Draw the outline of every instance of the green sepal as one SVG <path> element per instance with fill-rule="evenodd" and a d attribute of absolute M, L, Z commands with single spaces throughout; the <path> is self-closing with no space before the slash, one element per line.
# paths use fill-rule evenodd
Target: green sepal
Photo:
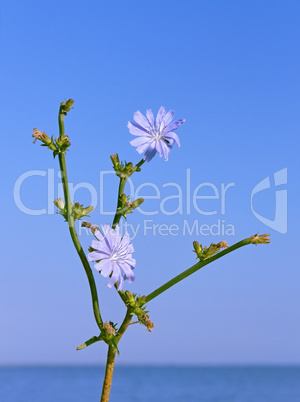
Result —
<path fill-rule="evenodd" d="M 218 243 L 217 244 L 213 243 L 208 247 L 200 245 L 197 241 L 193 242 L 194 249 L 193 251 L 195 252 L 200 261 L 206 260 L 210 258 L 214 255 L 221 251 L 221 249 L 228 248 L 227 243 L 226 241 L 222 241 Z"/>
<path fill-rule="evenodd" d="M 63 136 L 65 137 L 60 137 L 57 139 L 55 139 L 56 147 L 56 148 L 53 152 L 53 157 L 54 157 L 60 153 L 66 153 L 66 152 L 71 144 L 68 136 Z M 52 139 L 53 141 L 53 136 Z"/>
<path fill-rule="evenodd" d="M 89 216 L 88 213 L 92 212 L 94 208 L 91 206 L 84 208 L 82 204 L 77 203 L 73 203 L 72 205 L 72 209 L 71 214 L 73 216 L 74 220 L 79 220 L 83 217 L 85 216 Z M 65 219 L 67 222 L 68 220 L 68 216 L 67 209 L 62 199 L 60 198 L 56 200 L 54 200 L 54 204 L 56 205 L 58 209 L 57 213 L 62 215 Z"/>
<path fill-rule="evenodd" d="M 111 159 L 113 164 L 113 167 L 116 173 L 116 175 L 122 179 L 127 179 L 135 172 L 140 172 L 142 168 L 135 166 L 134 166 L 132 162 L 128 162 L 128 164 L 126 161 L 122 162 L 123 161 L 120 162 L 118 154 L 117 153 L 115 154 L 110 156 Z"/>
<path fill-rule="evenodd" d="M 124 195 L 126 194 L 121 194 L 119 200 L 119 206 L 117 209 L 117 213 L 122 215 L 126 220 L 127 218 L 127 214 L 129 214 L 133 212 L 133 210 L 140 206 L 144 201 L 144 199 L 143 198 L 139 198 L 133 202 L 132 198 L 130 202 L 129 200 L 129 196 Z"/>
<path fill-rule="evenodd" d="M 151 321 L 149 316 L 148 313 L 150 311 L 146 311 L 146 296 L 137 296 L 137 294 L 132 293 L 127 290 L 126 290 L 124 294 L 125 296 L 125 303 L 130 310 L 130 315 L 132 316 L 136 315 L 140 323 L 145 326 L 148 331 L 152 333 L 152 328 L 156 325 Z"/>
<path fill-rule="evenodd" d="M 85 207 L 84 209 L 83 204 L 75 203 L 73 203 L 72 208 L 72 214 L 75 220 L 79 220 L 83 217 L 85 216 L 89 216 L 88 214 L 94 210 L 94 208 L 93 206 Z"/>

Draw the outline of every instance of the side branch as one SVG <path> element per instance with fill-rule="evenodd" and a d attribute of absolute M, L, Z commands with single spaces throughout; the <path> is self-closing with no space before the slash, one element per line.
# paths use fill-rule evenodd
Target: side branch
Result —
<path fill-rule="evenodd" d="M 58 155 L 61 174 L 64 194 L 65 202 L 67 210 L 67 219 L 70 233 L 73 243 L 81 261 L 87 276 L 91 292 L 94 315 L 97 324 L 100 330 L 102 329 L 103 325 L 103 321 L 100 312 L 97 290 L 93 274 L 85 254 L 79 241 L 75 228 L 74 222 L 74 218 L 72 214 L 72 206 L 70 197 L 69 190 L 65 157 L 64 153 L 60 152 Z M 65 135 L 64 124 L 64 117 L 66 113 L 61 105 L 59 112 L 59 118 L 58 116 L 59 124 L 60 138 Z"/>
<path fill-rule="evenodd" d="M 146 297 L 146 303 L 152 300 L 159 295 L 182 280 L 186 278 L 200 269 L 205 266 L 231 252 L 241 247 L 245 246 L 249 244 L 269 243 L 271 241 L 265 237 L 270 235 L 268 235 L 254 235 L 237 243 L 230 247 L 229 247 L 215 255 L 205 260 L 199 262 L 175 277 L 158 288 L 151 293 Z"/>

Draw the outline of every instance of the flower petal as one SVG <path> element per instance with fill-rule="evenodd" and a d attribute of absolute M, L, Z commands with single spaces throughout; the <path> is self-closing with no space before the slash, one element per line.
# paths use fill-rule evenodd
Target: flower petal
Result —
<path fill-rule="evenodd" d="M 166 108 L 162 106 L 161 106 L 158 112 L 156 119 L 156 128 L 159 129 L 162 121 L 166 113 Z"/>
<path fill-rule="evenodd" d="M 100 250 L 102 246 L 103 242 L 103 241 L 92 240 L 92 248 L 96 250 Z M 99 230 L 98 232 L 100 233 Z M 103 238 L 102 234 L 101 235 Z M 99 237 L 99 234 L 98 235 Z"/>
<path fill-rule="evenodd" d="M 132 269 L 134 269 L 136 264 L 136 260 L 130 256 L 131 257 L 127 257 L 125 261 L 127 263 L 130 265 Z"/>
<path fill-rule="evenodd" d="M 108 243 L 109 243 L 111 250 L 117 247 L 119 244 L 121 240 L 120 229 L 119 225 L 116 225 L 115 229 L 113 229 L 108 225 L 103 225 L 106 226 L 105 230 L 103 226 L 103 229 L 105 234 L 105 238 Z"/>
<path fill-rule="evenodd" d="M 98 241 L 94 240 L 92 241 L 92 245 L 91 245 L 93 249 L 98 250 L 105 253 L 109 254 L 110 250 L 109 246 L 108 248 L 104 237 L 103 235 L 103 239 L 102 241 Z"/>
<path fill-rule="evenodd" d="M 164 125 L 164 127 L 168 126 L 168 125 L 173 119 L 175 112 L 172 110 L 170 110 L 165 116 L 162 121 L 162 122 Z"/>
<path fill-rule="evenodd" d="M 101 275 L 104 277 L 108 277 L 112 271 L 113 269 L 113 263 L 109 260 L 101 260 L 99 264 L 103 261 L 103 264 L 101 270 Z M 104 266 L 104 262 L 107 261 L 107 262 Z"/>
<path fill-rule="evenodd" d="M 132 282 L 133 280 L 134 282 L 135 277 L 134 273 L 131 268 L 130 265 L 123 264 L 122 268 L 125 273 L 125 278 Z"/>
<path fill-rule="evenodd" d="M 136 149 L 139 154 L 142 154 L 150 145 L 151 147 L 152 142 L 153 144 L 154 142 L 155 141 L 151 140 L 146 143 L 142 145 L 141 145 Z"/>
<path fill-rule="evenodd" d="M 120 275 L 119 280 L 118 286 L 117 287 L 117 291 L 123 290 L 122 289 L 124 281 L 124 279 L 122 275 Z"/>
<path fill-rule="evenodd" d="M 146 118 L 140 111 L 138 111 L 134 113 L 134 119 L 136 122 L 137 123 L 146 130 L 148 130 L 150 127 L 149 121 Z"/>
<path fill-rule="evenodd" d="M 121 275 L 121 273 L 120 269 L 115 262 L 114 264 L 113 262 L 113 272 L 112 276 L 107 284 L 108 287 L 112 287 L 118 280 L 118 279 Z"/>
<path fill-rule="evenodd" d="M 133 246 L 132 243 L 128 245 L 128 253 L 131 253 L 135 251 Z"/>
<path fill-rule="evenodd" d="M 172 132 L 170 132 L 165 135 L 164 134 L 164 138 L 170 142 L 171 142 L 172 146 L 174 143 L 175 142 L 179 148 L 180 147 L 180 143 L 178 135 Z"/>
<path fill-rule="evenodd" d="M 107 277 L 111 272 L 113 268 L 112 262 L 108 259 L 104 259 L 99 262 L 100 263 L 95 264 L 94 268 L 101 273 L 102 276 Z"/>
<path fill-rule="evenodd" d="M 163 141 L 162 142 L 162 146 L 165 159 L 165 161 L 168 161 L 168 158 L 170 151 L 171 148 Z"/>
<path fill-rule="evenodd" d="M 88 261 L 96 261 L 101 260 L 105 258 L 108 258 L 108 254 L 102 251 L 95 251 L 88 254 Z"/>
<path fill-rule="evenodd" d="M 163 153 L 162 143 L 164 142 L 161 138 L 161 140 L 156 141 L 155 146 L 156 150 L 161 158 L 162 155 Z"/>
<path fill-rule="evenodd" d="M 146 151 L 144 155 L 144 160 L 148 161 L 147 162 L 151 161 L 151 159 L 155 156 L 156 152 L 157 152 L 155 148 L 154 141 L 149 145 L 149 146 Z"/>
<path fill-rule="evenodd" d="M 152 140 L 148 137 L 144 136 L 143 137 L 139 137 L 132 140 L 130 142 L 131 145 L 134 146 L 138 147 L 147 143 L 149 143 L 149 139 L 150 141 Z"/>
<path fill-rule="evenodd" d="M 100 231 L 101 230 L 95 230 L 94 234 L 96 238 L 100 241 L 101 241 L 105 238 L 104 237 Z"/>
<path fill-rule="evenodd" d="M 125 247 L 128 246 L 131 240 L 130 237 L 130 235 L 126 232 L 123 237 L 122 240 L 121 245 L 123 246 L 121 247 Z"/>
<path fill-rule="evenodd" d="M 146 111 L 146 115 L 151 127 L 154 128 L 155 124 L 154 116 L 152 111 L 151 109 L 147 109 Z"/>
<path fill-rule="evenodd" d="M 175 121 L 167 126 L 164 131 L 164 133 L 167 133 L 177 129 L 179 126 L 185 122 L 185 119 L 182 119 Z"/>
<path fill-rule="evenodd" d="M 144 129 L 144 128 L 133 122 L 128 121 L 127 127 L 129 128 L 130 133 L 136 136 L 143 136 L 149 133 L 148 132 L 148 131 Z"/>

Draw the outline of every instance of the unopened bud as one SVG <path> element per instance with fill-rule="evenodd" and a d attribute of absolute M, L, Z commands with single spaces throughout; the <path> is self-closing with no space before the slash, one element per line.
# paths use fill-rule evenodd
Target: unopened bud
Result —
<path fill-rule="evenodd" d="M 132 202 L 131 205 L 132 209 L 134 209 L 138 207 L 144 202 L 144 199 L 142 198 L 138 198 L 138 199 Z"/>
<path fill-rule="evenodd" d="M 94 207 L 92 206 L 88 206 L 90 207 L 83 208 L 82 212 L 82 216 L 88 216 L 88 214 L 94 210 Z"/>
<path fill-rule="evenodd" d="M 70 99 L 68 101 L 66 98 L 64 103 L 63 101 L 60 105 L 60 112 L 65 115 L 70 111 L 74 103 L 74 100 Z"/>
<path fill-rule="evenodd" d="M 266 234 L 260 235 L 256 234 L 256 235 L 250 237 L 250 242 L 253 244 L 269 244 L 271 240 L 270 241 L 270 237 L 269 239 L 270 234 Z"/>
<path fill-rule="evenodd" d="M 63 210 L 65 206 L 64 202 L 63 202 L 62 198 L 58 198 L 57 200 L 54 200 L 54 204 L 61 210 Z"/>
<path fill-rule="evenodd" d="M 82 218 L 84 216 L 88 216 L 87 214 L 92 211 L 93 211 L 94 208 L 91 206 L 84 208 L 83 209 L 83 205 L 80 204 L 76 202 L 76 203 L 73 204 L 72 209 L 72 213 L 75 220 L 78 219 L 78 220 Z"/>
<path fill-rule="evenodd" d="M 68 216 L 66 208 L 64 203 L 62 199 L 63 198 L 58 198 L 58 199 L 53 201 L 53 202 L 58 209 L 59 211 L 57 213 L 62 215 L 66 220 L 68 220 Z"/>
<path fill-rule="evenodd" d="M 200 244 L 196 241 L 194 241 L 193 244 L 194 248 L 194 252 L 196 253 L 199 258 L 200 258 L 200 257 L 202 254 L 202 245 L 198 245 Z"/>
<path fill-rule="evenodd" d="M 110 157 L 114 167 L 116 167 L 120 165 L 120 163 L 119 158 L 117 153 L 110 156 Z"/>

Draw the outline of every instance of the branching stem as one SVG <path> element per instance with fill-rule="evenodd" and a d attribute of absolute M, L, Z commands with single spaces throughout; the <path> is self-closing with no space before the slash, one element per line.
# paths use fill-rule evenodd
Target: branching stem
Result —
<path fill-rule="evenodd" d="M 184 271 L 167 282 L 155 290 L 146 297 L 146 303 L 152 300 L 159 295 L 164 292 L 168 289 L 189 276 L 198 270 L 214 261 L 235 250 L 239 248 L 252 243 L 251 238 L 247 238 L 237 243 L 230 247 L 229 247 L 215 255 L 205 260 L 200 261 L 188 269 Z"/>

